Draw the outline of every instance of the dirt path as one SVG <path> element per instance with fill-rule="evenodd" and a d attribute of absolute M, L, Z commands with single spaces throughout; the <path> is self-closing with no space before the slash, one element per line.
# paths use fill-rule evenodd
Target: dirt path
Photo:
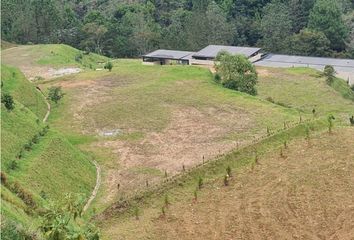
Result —
<path fill-rule="evenodd" d="M 101 180 L 101 169 L 97 162 L 93 160 L 92 162 L 95 166 L 96 170 L 96 183 L 94 188 L 88 200 L 83 209 L 83 212 L 85 212 L 89 207 L 92 202 L 96 196 L 100 186 Z M 47 105 L 47 111 L 45 116 L 43 119 L 43 123 L 46 123 L 50 114 L 51 110 L 51 106 L 49 102 L 42 91 L 39 87 L 36 87 L 37 91 L 41 93 L 43 96 Z"/>
<path fill-rule="evenodd" d="M 36 87 L 36 89 L 44 98 L 47 105 L 47 111 L 45 117 L 43 119 L 43 123 L 46 123 L 51 111 L 51 106 L 45 95 L 39 87 Z"/>
<path fill-rule="evenodd" d="M 83 209 L 83 212 L 87 212 L 86 211 L 89 207 L 92 202 L 96 196 L 100 186 L 101 182 L 101 169 L 99 165 L 96 161 L 92 160 L 94 161 L 92 161 L 96 168 L 96 184 L 92 193 L 86 204 Z"/>

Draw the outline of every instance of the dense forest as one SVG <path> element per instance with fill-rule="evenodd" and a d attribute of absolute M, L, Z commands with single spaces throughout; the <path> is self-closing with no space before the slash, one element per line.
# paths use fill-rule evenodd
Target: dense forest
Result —
<path fill-rule="evenodd" d="M 59 0 L 2 0 L 1 18 L 2 34 L 2 39 L 9 41 L 23 44 L 50 43 L 65 43 L 86 51 L 94 52 L 113 57 L 134 57 L 158 48 L 186 50 L 198 50 L 209 44 L 221 44 L 247 46 L 258 46 L 270 52 L 302 55 L 339 57 L 354 58 L 354 0 L 348 0 L 169 0 Z"/>

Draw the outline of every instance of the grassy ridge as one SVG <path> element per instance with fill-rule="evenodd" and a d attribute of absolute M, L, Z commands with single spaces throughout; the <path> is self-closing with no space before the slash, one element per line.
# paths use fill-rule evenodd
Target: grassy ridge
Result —
<path fill-rule="evenodd" d="M 45 115 L 47 111 L 47 106 L 44 98 L 25 77 L 17 68 L 5 65 L 1 65 L 1 75 L 3 84 L 2 91 L 9 93 L 19 102 L 38 116 L 39 119 L 42 119 Z"/>
<path fill-rule="evenodd" d="M 16 66 L 21 69 L 22 67 L 47 65 L 55 68 L 66 67 L 75 67 L 94 68 L 98 67 L 100 62 L 106 62 L 109 58 L 92 53 L 84 53 L 84 52 L 64 44 L 41 44 L 37 45 L 24 45 L 2 51 L 2 55 L 4 63 Z"/>

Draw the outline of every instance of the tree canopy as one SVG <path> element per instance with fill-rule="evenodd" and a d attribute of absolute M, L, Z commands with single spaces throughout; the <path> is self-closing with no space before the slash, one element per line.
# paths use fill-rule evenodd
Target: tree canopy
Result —
<path fill-rule="evenodd" d="M 279 53 L 292 53 L 305 55 L 354 57 L 353 22 L 354 2 L 350 0 L 251 0 L 148 0 L 143 2 L 139 1 L 122 1 L 106 0 L 102 1 L 84 0 L 71 1 L 67 0 L 31 0 L 25 1 L 3 0 L 1 14 L 2 38 L 8 41 L 22 44 L 33 43 L 65 43 L 84 50 L 100 53 L 113 57 L 132 57 L 139 56 L 157 48 L 163 48 L 195 51 L 209 44 L 220 44 L 262 47 L 267 50 Z"/>
<path fill-rule="evenodd" d="M 216 67 L 217 73 L 220 77 L 220 82 L 224 87 L 247 93 L 253 95 L 257 95 L 257 91 L 255 86 L 257 82 L 257 74 L 256 70 L 254 66 L 245 56 L 241 55 L 233 55 L 226 52 L 220 52 L 216 59 Z"/>

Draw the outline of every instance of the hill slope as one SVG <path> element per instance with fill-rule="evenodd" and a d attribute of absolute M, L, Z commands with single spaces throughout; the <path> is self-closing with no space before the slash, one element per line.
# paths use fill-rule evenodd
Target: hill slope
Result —
<path fill-rule="evenodd" d="M 2 201 L 1 210 L 2 219 L 14 224 L 22 224 L 23 228 L 37 230 L 38 224 L 39 211 L 46 203 L 51 202 L 57 204 L 64 201 L 66 193 L 82 194 L 85 199 L 89 196 L 95 183 L 95 167 L 86 156 L 69 143 L 63 136 L 56 131 L 48 128 L 42 121 L 45 103 L 44 99 L 36 90 L 34 86 L 23 77 L 17 69 L 3 65 L 2 69 L 4 74 L 3 90 L 13 96 L 15 100 L 15 108 L 9 112 L 1 103 L 1 143 L 2 157 L 1 166 L 2 176 L 1 197 Z M 37 112 L 38 116 L 30 110 L 31 109 Z M 8 230 L 11 226 L 6 225 Z M 27 104 L 28 108 L 22 104 Z"/>
<path fill-rule="evenodd" d="M 84 69 L 95 69 L 99 67 L 103 67 L 102 63 L 108 61 L 108 58 L 96 54 L 84 52 L 64 44 L 44 44 L 42 45 L 24 45 L 8 49 L 2 51 L 2 61 L 6 64 L 18 67 L 29 79 L 52 78 L 72 73 L 76 73 Z"/>

